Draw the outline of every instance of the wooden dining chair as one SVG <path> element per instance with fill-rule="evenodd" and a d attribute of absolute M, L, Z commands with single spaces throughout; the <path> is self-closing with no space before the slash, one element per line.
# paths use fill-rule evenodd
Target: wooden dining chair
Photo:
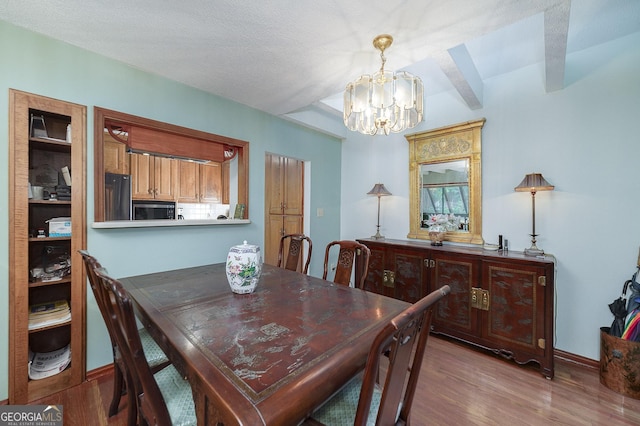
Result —
<path fill-rule="evenodd" d="M 364 372 L 351 381 L 340 391 L 312 415 L 304 424 L 308 426 L 325 425 L 337 426 L 344 425 L 354 425 L 359 426 L 374 424 L 379 426 L 400 425 L 409 425 L 411 408 L 429 335 L 432 312 L 433 307 L 439 300 L 450 292 L 449 286 L 443 286 L 423 298 L 392 319 L 376 337 L 370 349 Z M 384 381 L 380 386 L 378 374 L 381 359 L 389 357 Z"/>
<path fill-rule="evenodd" d="M 330 253 L 333 247 L 339 247 L 338 257 L 335 266 L 335 274 L 333 280 L 335 283 L 349 286 L 352 273 L 354 276 L 354 287 L 364 289 L 364 284 L 367 275 L 370 255 L 370 251 L 367 246 L 356 241 L 345 240 L 333 241 L 326 246 L 325 254 L 323 279 L 326 280 L 329 272 Z"/>
<path fill-rule="evenodd" d="M 294 271 L 300 271 L 307 275 L 312 253 L 312 242 L 310 238 L 303 234 L 288 234 L 281 237 L 280 242 L 277 266 L 286 269 Z M 303 260 L 304 256 L 304 244 L 305 240 L 307 243 L 306 259 Z M 284 259 L 285 253 L 286 248 L 286 259 Z"/>
<path fill-rule="evenodd" d="M 111 342 L 114 364 L 114 379 L 113 394 L 108 413 L 109 418 L 118 413 L 121 396 L 126 393 L 126 388 L 124 378 L 126 371 L 126 366 L 118 348 L 114 327 L 113 318 L 109 315 L 107 305 L 107 295 L 95 272 L 98 269 L 102 268 L 101 264 L 85 250 L 79 250 L 83 260 L 91 288 L 96 302 L 104 320 Z M 170 362 L 165 354 L 156 343 L 146 330 L 142 329 L 140 332 L 140 337 L 144 349 L 144 353 L 153 372 L 157 372 L 167 366 Z M 135 408 L 135 401 L 132 393 L 128 393 L 128 408 L 129 424 L 135 424 L 137 415 Z"/>
<path fill-rule="evenodd" d="M 144 355 L 144 350 L 137 325 L 132 301 L 127 291 L 119 281 L 109 276 L 104 268 L 98 268 L 95 273 L 106 294 L 106 306 L 108 313 L 113 319 L 115 335 L 122 358 L 127 366 L 125 376 L 129 393 L 134 394 L 134 399 L 137 409 L 137 425 L 196 425 L 195 406 L 191 387 L 188 381 L 179 374 L 172 364 L 154 374 L 151 369 Z"/>

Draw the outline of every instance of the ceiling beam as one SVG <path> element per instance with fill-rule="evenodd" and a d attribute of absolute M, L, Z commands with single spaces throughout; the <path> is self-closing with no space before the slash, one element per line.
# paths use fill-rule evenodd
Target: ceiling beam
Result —
<path fill-rule="evenodd" d="M 482 108 L 483 86 L 483 82 L 467 49 L 463 43 L 434 57 L 439 66 L 471 110 Z"/>
<path fill-rule="evenodd" d="M 558 3 L 544 11 L 544 31 L 545 53 L 545 61 L 546 91 L 547 93 L 563 89 L 564 85 L 567 43 L 569 24 L 571 0 L 566 0 Z"/>

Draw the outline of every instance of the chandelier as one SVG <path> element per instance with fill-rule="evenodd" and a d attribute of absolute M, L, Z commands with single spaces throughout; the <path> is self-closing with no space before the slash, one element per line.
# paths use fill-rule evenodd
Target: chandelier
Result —
<path fill-rule="evenodd" d="M 383 53 L 393 42 L 393 37 L 385 33 L 376 37 L 373 41 L 374 47 L 379 50 L 382 63 L 380 70 L 372 75 L 366 74 L 347 84 L 344 94 L 344 123 L 348 129 L 369 135 L 374 135 L 381 131 L 386 135 L 392 132 L 399 132 L 415 126 L 423 120 L 423 85 L 421 79 L 405 71 L 395 73 L 384 69 L 386 58 Z"/>

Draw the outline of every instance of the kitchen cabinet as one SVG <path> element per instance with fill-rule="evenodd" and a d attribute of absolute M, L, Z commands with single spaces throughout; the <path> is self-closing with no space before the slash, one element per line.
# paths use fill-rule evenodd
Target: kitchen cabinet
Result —
<path fill-rule="evenodd" d="M 121 174 L 125 175 L 129 174 L 129 155 L 127 152 L 125 144 L 117 141 L 110 135 L 105 132 L 104 137 L 104 167 L 105 173 Z"/>
<path fill-rule="evenodd" d="M 551 257 L 540 258 L 524 256 L 520 251 L 499 252 L 460 246 L 432 246 L 426 243 L 410 241 L 362 239 L 358 241 L 368 246 L 372 254 L 364 289 L 410 302 L 414 302 L 443 285 L 451 286 L 451 293 L 439 303 L 434 310 L 432 321 L 432 332 L 448 336 L 486 349 L 521 364 L 533 361 L 537 362 L 543 375 L 552 379 L 554 372 L 553 354 L 554 304 L 554 279 L 555 263 Z"/>
<path fill-rule="evenodd" d="M 179 182 L 177 198 L 178 202 L 193 203 L 223 203 L 223 181 L 222 164 L 217 162 L 200 163 L 184 160 L 179 160 Z M 227 190 L 227 200 L 228 198 L 228 188 Z"/>
<path fill-rule="evenodd" d="M 78 250 L 86 248 L 86 107 L 11 89 L 9 93 L 9 210 L 12 214 L 9 218 L 9 349 L 9 404 L 25 404 L 82 383 L 85 379 L 86 289 L 86 277 Z M 42 368 L 34 363 L 30 365 L 33 353 L 49 357 L 58 351 L 66 355 L 56 358 L 60 362 L 56 369 Z M 31 309 L 42 304 L 46 306 L 62 305 L 66 308 L 54 315 L 51 309 L 46 309 L 54 318 L 36 321 Z M 51 193 L 59 193 L 59 199 L 41 199 L 39 191 L 29 195 L 29 183 Z M 70 170 L 70 187 L 59 176 L 63 166 Z M 53 218 L 65 218 L 50 223 Z"/>
<path fill-rule="evenodd" d="M 137 200 L 152 200 L 175 201 L 177 197 L 178 179 L 178 160 L 165 157 L 135 153 L 130 154 L 130 164 L 132 183 L 132 199 Z"/>
<path fill-rule="evenodd" d="M 296 159 L 272 154 L 265 154 L 265 224 L 265 263 L 277 265 L 278 255 L 281 236 L 286 234 L 303 232 L 304 206 L 304 161 Z"/>

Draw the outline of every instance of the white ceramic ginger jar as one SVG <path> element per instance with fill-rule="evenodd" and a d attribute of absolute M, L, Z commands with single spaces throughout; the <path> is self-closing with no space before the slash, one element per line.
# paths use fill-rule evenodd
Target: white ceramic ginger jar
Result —
<path fill-rule="evenodd" d="M 249 245 L 245 240 L 242 245 L 237 245 L 230 248 L 227 259 L 226 268 L 226 273 L 229 284 L 233 292 L 239 294 L 245 294 L 252 293 L 255 289 L 261 273 L 262 267 L 262 259 L 260 247 L 256 245 Z"/>

